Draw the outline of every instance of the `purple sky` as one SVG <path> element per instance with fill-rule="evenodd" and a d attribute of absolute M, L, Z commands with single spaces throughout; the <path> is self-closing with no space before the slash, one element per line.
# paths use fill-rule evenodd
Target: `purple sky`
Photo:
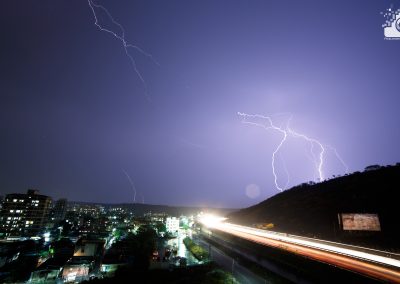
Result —
<path fill-rule="evenodd" d="M 277 193 L 271 167 L 271 156 L 280 141 L 281 133 L 243 124 L 237 112 L 268 115 L 286 113 L 276 121 L 282 123 L 292 114 L 291 128 L 335 147 L 349 167 L 351 173 L 371 164 L 393 164 L 400 161 L 399 92 L 400 41 L 384 40 L 382 12 L 394 2 L 386 1 L 308 1 L 182 0 L 100 1 L 125 28 L 127 41 L 139 46 L 154 56 L 160 67 L 138 52 L 132 53 L 147 84 L 151 101 L 147 100 L 143 85 L 133 70 L 120 42 L 109 34 L 98 30 L 87 1 L 36 1 L 5 0 L 0 3 L 0 28 L 2 37 L 0 52 L 0 194 L 23 192 L 32 187 L 55 198 L 99 202 L 132 202 L 134 193 L 126 172 L 131 178 L 137 190 L 136 201 L 156 204 L 240 207 L 251 205 Z M 291 177 L 290 186 L 313 179 L 316 174 L 314 165 L 309 159 L 309 146 L 300 139 L 292 139 L 282 148 L 277 161 L 279 182 L 286 184 L 283 160 Z M 328 155 L 324 168 L 327 177 L 343 173 L 343 168 L 333 155 Z"/>

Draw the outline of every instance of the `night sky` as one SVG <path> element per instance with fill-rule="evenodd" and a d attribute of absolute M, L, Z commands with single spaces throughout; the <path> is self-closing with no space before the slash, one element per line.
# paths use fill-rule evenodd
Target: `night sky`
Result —
<path fill-rule="evenodd" d="M 291 128 L 336 148 L 352 173 L 372 164 L 394 164 L 400 161 L 399 94 L 400 41 L 385 40 L 382 27 L 384 19 L 380 13 L 397 1 L 353 1 L 181 0 L 104 0 L 96 2 L 105 6 L 126 31 L 125 39 L 151 54 L 159 65 L 138 51 L 130 50 L 147 85 L 147 90 L 134 70 L 119 40 L 97 28 L 87 1 L 53 0 L 32 1 L 5 0 L 0 3 L 0 195 L 36 188 L 54 198 L 66 197 L 70 200 L 100 202 L 133 202 L 134 195 L 130 179 L 137 189 L 136 201 L 154 204 L 239 207 L 255 204 L 277 193 L 271 167 L 271 156 L 282 134 L 242 123 L 237 113 L 275 115 L 278 123 L 284 123 L 292 115 Z M 285 164 L 290 177 L 289 187 L 315 178 L 315 168 L 309 156 L 309 145 L 300 139 L 291 139 L 280 152 L 277 169 L 280 183 L 286 184 Z M 343 167 L 332 154 L 326 156 L 324 170 L 326 177 L 344 173 Z M 103 24 L 113 27 L 102 13 Z"/>

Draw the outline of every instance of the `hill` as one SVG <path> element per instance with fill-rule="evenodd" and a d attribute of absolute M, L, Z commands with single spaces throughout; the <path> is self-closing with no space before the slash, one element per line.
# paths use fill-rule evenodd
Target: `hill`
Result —
<path fill-rule="evenodd" d="M 70 201 L 68 206 L 73 206 L 74 204 L 85 205 L 100 205 L 106 208 L 116 207 L 120 207 L 132 211 L 135 215 L 140 216 L 146 213 L 165 213 L 172 216 L 191 215 L 197 213 L 201 211 L 211 213 L 209 214 L 225 215 L 233 212 L 238 209 L 226 208 L 198 207 L 173 206 L 163 205 L 146 204 L 136 203 L 123 203 L 117 204 L 99 203 L 95 203 L 74 201 Z"/>
<path fill-rule="evenodd" d="M 315 184 L 302 184 L 278 194 L 256 205 L 232 213 L 228 215 L 230 222 L 248 225 L 263 223 L 274 223 L 273 230 L 306 236 L 317 237 L 335 241 L 345 241 L 361 245 L 365 245 L 397 251 L 400 251 L 400 246 L 398 242 L 400 235 L 398 227 L 399 221 L 399 206 L 398 191 L 400 187 L 400 163 L 395 166 L 384 167 L 374 166 L 367 167 L 364 172 L 358 172 Z M 339 213 L 367 213 L 378 214 L 381 228 L 381 232 L 353 231 L 345 231 L 341 228 L 338 217 Z"/>

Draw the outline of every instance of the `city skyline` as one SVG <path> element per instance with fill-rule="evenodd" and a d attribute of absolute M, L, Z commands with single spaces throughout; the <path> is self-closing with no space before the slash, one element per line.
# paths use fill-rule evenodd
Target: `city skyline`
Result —
<path fill-rule="evenodd" d="M 346 163 L 349 172 L 360 171 L 372 164 L 393 165 L 400 161 L 400 156 L 397 146 L 400 142 L 398 107 L 400 103 L 396 84 L 399 40 L 384 40 L 382 12 L 392 5 L 389 1 L 363 1 L 324 3 L 317 1 L 252 1 L 121 1 L 117 3 L 104 1 L 45 1 L 39 5 L 14 0 L 1 3 L 0 16 L 4 43 L 1 47 L 0 88 L 0 127 L 1 131 L 0 196 L 33 188 L 53 198 L 100 203 L 141 203 L 217 207 L 246 207 L 257 203 L 277 193 L 271 166 L 271 156 L 281 140 L 280 134 L 243 124 L 238 112 L 275 117 L 275 125 L 283 126 L 290 120 L 291 129 L 335 148 Z M 310 158 L 309 145 L 292 137 L 277 157 L 278 184 L 286 184 L 286 171 L 291 175 L 288 187 L 317 179 L 314 162 Z M 102 4 L 125 29 L 125 41 L 143 50 L 130 50 L 138 70 L 133 68 L 119 39 L 98 28 L 89 3 Z M 345 173 L 343 165 L 330 153 L 323 168 L 326 178 Z M 115 29 L 104 14 L 98 14 L 106 28 Z"/>

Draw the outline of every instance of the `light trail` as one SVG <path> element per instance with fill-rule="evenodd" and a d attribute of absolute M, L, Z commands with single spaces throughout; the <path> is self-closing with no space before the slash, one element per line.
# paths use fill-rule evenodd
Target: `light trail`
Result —
<path fill-rule="evenodd" d="M 282 234 L 276 234 L 248 227 L 228 223 L 224 223 L 222 226 L 226 228 L 229 228 L 237 231 L 249 233 L 250 234 L 277 240 L 319 249 L 326 251 L 329 251 L 349 256 L 383 264 L 395 266 L 400 268 L 400 261 L 395 259 L 385 257 L 351 249 L 339 247 L 331 244 L 327 244 L 316 242 L 311 239 L 307 240 L 302 237 L 301 239 L 295 236 L 291 236 Z"/>
<path fill-rule="evenodd" d="M 386 252 L 321 240 L 316 240 L 308 238 L 281 233 L 272 232 L 234 224 L 226 223 L 217 218 L 208 217 L 208 219 L 199 219 L 200 222 L 207 227 L 240 237 L 257 243 L 287 251 L 296 254 L 312 258 L 312 259 L 331 264 L 379 279 L 396 283 L 400 283 L 400 260 L 384 256 Z M 214 220 L 209 223 L 208 220 Z"/>
<path fill-rule="evenodd" d="M 147 85 L 143 77 L 138 68 L 135 60 L 132 54 L 129 53 L 129 48 L 133 48 L 143 55 L 151 59 L 152 62 L 159 66 L 159 63 L 154 59 L 152 55 L 146 52 L 141 48 L 136 45 L 131 44 L 126 40 L 125 35 L 125 30 L 121 24 L 117 22 L 105 7 L 99 4 L 97 4 L 92 0 L 88 0 L 89 6 L 93 14 L 95 20 L 94 24 L 99 28 L 99 30 L 110 34 L 121 42 L 122 46 L 126 55 L 129 59 L 132 66 L 136 74 L 144 86 L 146 97 L 150 101 L 150 97 L 148 96 Z M 99 21 L 98 17 L 96 13 L 96 9 L 104 12 L 112 23 L 120 29 L 119 33 L 103 26 Z"/>
<path fill-rule="evenodd" d="M 275 163 L 277 155 L 289 137 L 300 138 L 304 140 L 310 144 L 310 149 L 312 160 L 315 165 L 319 177 L 319 181 L 325 180 L 325 176 L 323 170 L 324 163 L 326 150 L 325 148 L 331 149 L 334 154 L 344 167 L 347 174 L 348 168 L 347 166 L 336 150 L 336 149 L 331 146 L 326 146 L 316 139 L 308 136 L 302 133 L 299 133 L 291 129 L 289 125 L 292 117 L 289 118 L 286 127 L 278 126 L 274 124 L 271 117 L 258 114 L 249 114 L 238 112 L 238 115 L 242 117 L 242 123 L 252 125 L 263 128 L 266 130 L 274 130 L 279 132 L 283 135 L 278 145 L 273 152 L 271 160 L 272 171 L 274 178 L 275 187 L 281 192 L 287 188 L 288 183 L 283 187 L 280 186 L 278 182 L 278 176 L 276 172 L 276 167 Z M 318 157 L 317 159 L 314 150 L 316 145 L 319 149 Z M 287 176 L 289 182 L 290 178 L 288 173 L 285 165 L 284 165 Z M 260 121 L 261 119 L 262 123 Z"/>

